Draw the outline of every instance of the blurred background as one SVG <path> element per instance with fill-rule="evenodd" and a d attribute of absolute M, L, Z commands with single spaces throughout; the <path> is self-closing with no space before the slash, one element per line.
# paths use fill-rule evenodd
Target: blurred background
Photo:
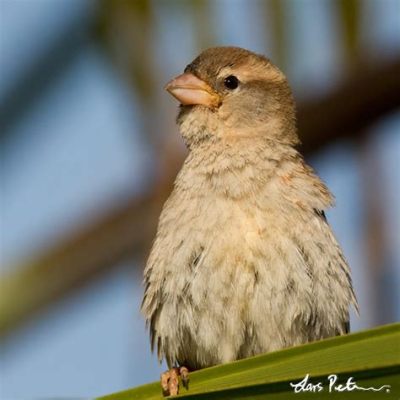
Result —
<path fill-rule="evenodd" d="M 157 379 L 163 368 L 150 352 L 149 341 L 139 309 L 142 295 L 141 276 L 161 208 L 186 153 L 175 124 L 177 102 L 162 89 L 166 82 L 181 71 L 203 48 L 218 45 L 238 45 L 267 55 L 287 74 L 298 104 L 298 123 L 305 156 L 336 195 L 337 205 L 327 214 L 352 268 L 354 284 L 360 303 L 361 317 L 352 316 L 352 331 L 400 320 L 399 292 L 400 282 L 400 0 L 191 0 L 148 1 L 0 0 L 0 115 L 1 181 L 0 358 L 0 399 L 79 398 L 111 393 Z"/>

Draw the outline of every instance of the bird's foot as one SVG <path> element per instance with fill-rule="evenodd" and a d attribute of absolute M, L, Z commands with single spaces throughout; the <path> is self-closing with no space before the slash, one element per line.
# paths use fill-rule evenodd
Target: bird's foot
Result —
<path fill-rule="evenodd" d="M 188 368 L 184 367 L 177 368 L 173 368 L 161 374 L 161 384 L 164 396 L 177 395 L 179 392 L 179 377 L 180 375 L 183 386 L 188 390 L 189 377 L 189 373 Z"/>

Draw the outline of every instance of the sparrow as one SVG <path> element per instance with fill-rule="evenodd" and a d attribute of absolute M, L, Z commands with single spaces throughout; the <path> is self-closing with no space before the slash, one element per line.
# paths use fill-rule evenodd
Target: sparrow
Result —
<path fill-rule="evenodd" d="M 149 328 L 152 350 L 156 347 L 160 362 L 165 359 L 170 370 L 160 376 L 164 395 L 176 395 L 179 389 L 179 374 L 185 386 L 188 380 L 188 372 L 349 332 L 349 307 L 359 310 L 353 289 L 349 266 L 325 216 L 325 210 L 333 205 L 333 198 L 328 189 L 299 153 L 294 100 L 287 80 L 284 75 L 268 58 L 238 47 L 215 47 L 204 51 L 177 77 L 167 84 L 166 90 L 180 102 L 177 124 L 189 153 L 175 181 L 173 190 L 162 210 L 155 239 L 144 272 L 144 296 L 141 308 Z"/>

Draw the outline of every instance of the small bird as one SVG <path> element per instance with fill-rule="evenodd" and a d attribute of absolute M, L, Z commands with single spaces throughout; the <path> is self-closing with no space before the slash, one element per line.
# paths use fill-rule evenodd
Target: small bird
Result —
<path fill-rule="evenodd" d="M 333 198 L 326 186 L 306 163 L 296 147 L 299 143 L 295 118 L 295 104 L 285 75 L 265 57 L 237 47 L 214 47 L 206 50 L 184 69 L 184 73 L 168 83 L 165 89 L 180 102 L 177 123 L 189 153 L 175 181 L 173 191 L 164 205 L 159 221 L 158 229 L 144 273 L 145 292 L 141 307 L 150 331 L 152 349 L 156 346 L 159 360 L 165 359 L 170 370 L 160 376 L 164 395 L 177 395 L 179 388 L 178 375 L 187 386 L 188 372 L 349 332 L 349 307 L 358 308 L 352 285 L 349 267 L 327 221 L 324 211 L 333 204 Z"/>

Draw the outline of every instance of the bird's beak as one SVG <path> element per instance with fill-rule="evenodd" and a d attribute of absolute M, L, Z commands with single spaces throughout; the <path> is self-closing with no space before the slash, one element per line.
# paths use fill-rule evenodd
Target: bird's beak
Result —
<path fill-rule="evenodd" d="M 165 89 L 183 105 L 204 105 L 210 107 L 215 107 L 219 105 L 220 101 L 220 97 L 207 83 L 190 73 L 185 73 L 180 75 L 172 80 L 166 85 Z"/>

